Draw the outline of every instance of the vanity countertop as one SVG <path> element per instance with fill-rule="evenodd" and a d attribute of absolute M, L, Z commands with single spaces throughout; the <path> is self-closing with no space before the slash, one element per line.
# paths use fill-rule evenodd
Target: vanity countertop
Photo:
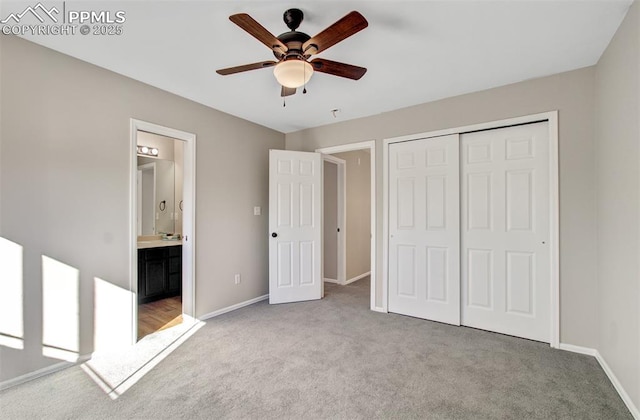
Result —
<path fill-rule="evenodd" d="M 176 240 L 150 239 L 152 240 L 138 240 L 137 244 L 137 248 L 140 249 L 154 248 L 163 247 L 183 245 L 182 239 Z"/>

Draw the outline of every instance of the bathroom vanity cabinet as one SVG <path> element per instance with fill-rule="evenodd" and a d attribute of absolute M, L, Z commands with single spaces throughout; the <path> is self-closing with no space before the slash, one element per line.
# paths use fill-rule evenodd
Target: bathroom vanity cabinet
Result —
<path fill-rule="evenodd" d="M 182 245 L 169 246 L 138 249 L 138 303 L 146 303 L 165 298 L 180 295 L 182 282 Z"/>

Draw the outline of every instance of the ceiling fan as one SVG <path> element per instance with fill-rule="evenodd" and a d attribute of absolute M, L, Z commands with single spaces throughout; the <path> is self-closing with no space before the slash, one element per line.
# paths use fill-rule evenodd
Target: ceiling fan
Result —
<path fill-rule="evenodd" d="M 351 12 L 313 37 L 296 30 L 302 21 L 304 16 L 302 11 L 298 9 L 288 9 L 283 16 L 283 20 L 290 30 L 276 37 L 246 13 L 230 15 L 229 19 L 234 23 L 271 49 L 277 61 L 264 61 L 216 70 L 219 75 L 227 75 L 275 66 L 274 74 L 281 86 L 281 96 L 287 96 L 295 94 L 297 88 L 306 85 L 314 71 L 356 80 L 360 79 L 366 72 L 366 68 L 319 58 L 309 61 L 310 57 L 325 50 L 360 31 L 368 26 L 367 20 L 357 11 Z"/>

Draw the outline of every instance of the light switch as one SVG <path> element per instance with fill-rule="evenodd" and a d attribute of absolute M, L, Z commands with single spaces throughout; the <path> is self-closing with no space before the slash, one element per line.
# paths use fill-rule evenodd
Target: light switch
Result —
<path fill-rule="evenodd" d="M 254 209 L 254 216 L 258 216 L 261 215 L 261 207 L 259 206 L 255 206 Z"/>

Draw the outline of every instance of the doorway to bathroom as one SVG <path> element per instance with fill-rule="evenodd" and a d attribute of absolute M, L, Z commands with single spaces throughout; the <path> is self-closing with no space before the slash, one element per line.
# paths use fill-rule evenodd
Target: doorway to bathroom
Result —
<path fill-rule="evenodd" d="M 182 192 L 183 188 L 184 146 L 183 142 L 172 138 L 138 130 L 137 135 L 137 163 L 138 167 L 137 188 L 137 210 L 138 312 L 138 339 L 182 323 L 182 215 L 183 203 Z"/>
<path fill-rule="evenodd" d="M 132 167 L 132 217 L 131 289 L 134 294 L 134 309 L 133 342 L 181 324 L 194 321 L 194 228 L 195 214 L 194 210 L 195 194 L 195 135 L 132 119 Z"/>

